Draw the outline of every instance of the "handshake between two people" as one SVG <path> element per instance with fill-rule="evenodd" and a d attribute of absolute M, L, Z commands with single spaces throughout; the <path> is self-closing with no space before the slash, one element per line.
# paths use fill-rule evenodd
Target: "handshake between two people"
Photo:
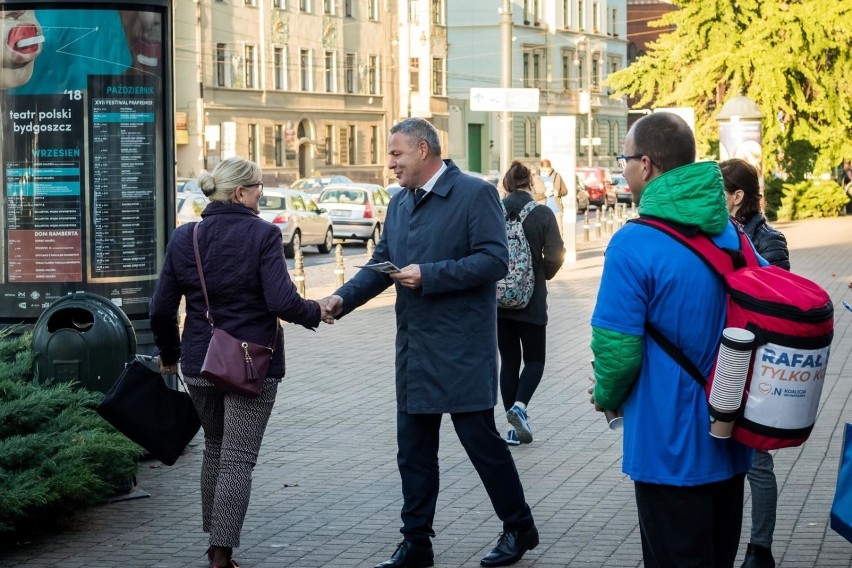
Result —
<path fill-rule="evenodd" d="M 324 323 L 329 324 L 333 324 L 335 320 L 343 311 L 344 304 L 343 298 L 337 295 L 331 295 L 315 301 L 317 301 L 321 309 L 321 318 Z M 388 273 L 388 276 L 397 283 L 404 287 L 414 289 L 419 288 L 422 280 L 419 265 L 415 264 L 411 264 L 399 270 L 398 272 Z"/>

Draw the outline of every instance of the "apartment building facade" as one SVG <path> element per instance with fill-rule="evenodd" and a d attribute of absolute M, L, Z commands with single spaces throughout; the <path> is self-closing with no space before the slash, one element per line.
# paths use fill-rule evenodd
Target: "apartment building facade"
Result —
<path fill-rule="evenodd" d="M 539 89 L 539 113 L 511 113 L 512 158 L 536 165 L 541 157 L 541 116 L 577 116 L 577 164 L 588 164 L 590 152 L 593 165 L 614 167 L 627 129 L 627 104 L 623 97 L 613 98 L 603 82 L 608 75 L 627 66 L 627 17 L 626 0 L 511 0 L 512 27 L 511 87 Z M 448 11 L 450 56 L 448 67 L 450 116 L 451 157 L 464 167 L 476 171 L 497 171 L 501 113 L 470 111 L 470 87 L 499 87 L 501 66 L 498 2 L 491 0 L 468 0 L 452 4 Z M 589 105 L 591 110 L 591 134 L 593 145 L 588 144 Z M 585 98 L 591 105 L 580 103 Z"/>
<path fill-rule="evenodd" d="M 386 169 L 386 141 L 391 124 L 406 116 L 423 116 L 446 125 L 446 97 L 420 96 L 399 78 L 412 76 L 408 69 L 409 61 L 422 58 L 421 53 L 446 53 L 446 33 L 432 23 L 436 3 L 441 21 L 445 18 L 443 0 L 196 0 L 175 0 L 175 61 L 176 157 L 178 177 L 193 177 L 228 156 L 239 155 L 260 163 L 268 187 L 287 184 L 302 176 L 343 174 L 357 181 L 384 183 L 389 178 Z M 399 13 L 416 15 L 416 19 L 400 18 Z M 400 37 L 410 40 L 406 51 Z M 443 93 L 446 89 L 445 77 L 440 77 Z"/>

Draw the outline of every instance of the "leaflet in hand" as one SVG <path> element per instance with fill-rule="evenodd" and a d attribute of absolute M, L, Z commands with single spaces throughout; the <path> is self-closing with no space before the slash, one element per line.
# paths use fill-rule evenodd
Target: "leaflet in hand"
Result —
<path fill-rule="evenodd" d="M 396 273 L 401 272 L 399 268 L 391 262 L 382 262 L 380 263 L 376 263 L 358 266 L 355 267 L 360 268 L 364 268 L 384 273 Z"/>

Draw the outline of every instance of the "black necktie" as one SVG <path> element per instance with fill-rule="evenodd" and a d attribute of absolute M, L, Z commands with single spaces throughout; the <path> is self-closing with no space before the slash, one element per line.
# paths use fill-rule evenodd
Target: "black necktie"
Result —
<path fill-rule="evenodd" d="M 414 191 L 414 201 L 415 205 L 420 202 L 422 198 L 426 195 L 427 191 L 425 189 L 421 188 L 416 188 Z"/>

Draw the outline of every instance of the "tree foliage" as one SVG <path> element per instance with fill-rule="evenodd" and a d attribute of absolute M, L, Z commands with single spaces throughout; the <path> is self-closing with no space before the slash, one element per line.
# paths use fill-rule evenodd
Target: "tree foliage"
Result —
<path fill-rule="evenodd" d="M 823 172 L 852 155 L 852 3 L 845 0 L 673 0 L 680 9 L 665 14 L 653 27 L 674 26 L 674 30 L 661 36 L 647 47 L 647 53 L 619 72 L 610 75 L 608 82 L 619 94 L 639 97 L 637 107 L 685 106 L 694 108 L 696 115 L 696 135 L 701 153 L 706 156 L 718 137 L 717 115 L 725 101 L 742 93 L 757 103 L 763 113 L 764 171 L 773 171 L 789 162 L 788 149 L 811 147 L 816 168 Z"/>

